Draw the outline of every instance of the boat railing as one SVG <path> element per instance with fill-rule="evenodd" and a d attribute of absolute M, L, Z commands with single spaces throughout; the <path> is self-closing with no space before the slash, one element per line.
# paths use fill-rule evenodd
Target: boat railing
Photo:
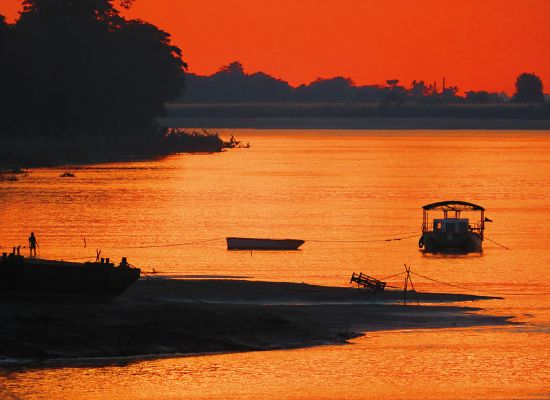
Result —
<path fill-rule="evenodd" d="M 484 228 L 482 224 L 480 223 L 475 223 L 473 224 L 469 224 L 468 229 L 469 232 L 475 233 L 481 235 L 482 235 L 483 230 Z M 434 230 L 433 227 L 433 223 L 423 223 L 422 226 L 422 231 L 423 233 L 427 232 L 431 232 Z"/>
<path fill-rule="evenodd" d="M 480 223 L 476 224 L 470 224 L 468 228 L 469 231 L 473 233 L 475 233 L 479 235 L 482 235 L 483 231 L 483 225 Z"/>

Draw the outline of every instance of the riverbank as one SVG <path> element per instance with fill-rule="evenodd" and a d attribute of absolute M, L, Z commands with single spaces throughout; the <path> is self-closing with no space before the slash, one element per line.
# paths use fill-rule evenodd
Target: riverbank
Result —
<path fill-rule="evenodd" d="M 68 138 L 30 137 L 17 137 L 5 138 L 3 142 L 3 152 L 0 161 L 0 171 L 18 170 L 22 168 L 47 167 L 75 164 L 87 164 L 136 160 L 153 159 L 175 153 L 212 153 L 221 152 L 226 148 L 239 147 L 243 146 L 233 136 L 227 141 L 223 140 L 217 133 L 202 129 L 175 129 L 163 129 L 164 134 L 155 136 L 111 137 L 84 135 Z"/>
<path fill-rule="evenodd" d="M 19 303 L 4 301 L 0 304 L 0 316 L 3 328 L 0 332 L 0 360 L 42 360 L 93 357 L 110 357 L 243 351 L 296 348 L 326 344 L 346 343 L 349 339 L 377 330 L 457 327 L 510 324 L 508 318 L 477 313 L 477 308 L 459 306 L 424 305 L 431 302 L 443 303 L 486 300 L 490 297 L 437 293 L 416 293 L 422 305 L 404 307 L 398 304 L 403 292 L 388 290 L 380 295 L 365 294 L 354 288 L 327 287 L 301 284 L 212 279 L 208 280 L 174 280 L 155 278 L 139 281 L 113 303 L 105 304 L 25 302 Z"/>
<path fill-rule="evenodd" d="M 550 130 L 550 119 L 546 119 L 462 118 L 389 118 L 333 117 L 212 117 L 205 116 L 201 117 L 193 116 L 187 117 L 173 116 L 159 119 L 159 124 L 166 127 L 217 129 L 315 129 L 370 130 L 504 130 Z"/>
<path fill-rule="evenodd" d="M 167 116 L 159 120 L 160 125 L 168 127 L 203 128 L 295 129 L 344 129 L 409 130 L 413 129 L 472 130 L 490 129 L 495 130 L 550 130 L 550 104 L 523 104 L 509 103 L 487 104 L 441 104 L 345 102 L 337 103 L 306 103 L 284 102 L 282 103 L 179 103 L 167 104 Z"/>

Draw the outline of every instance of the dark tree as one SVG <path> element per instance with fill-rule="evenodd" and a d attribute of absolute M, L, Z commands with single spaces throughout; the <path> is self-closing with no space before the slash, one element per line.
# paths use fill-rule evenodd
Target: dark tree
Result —
<path fill-rule="evenodd" d="M 427 85 L 425 84 L 423 80 L 418 81 L 414 80 L 412 81 L 410 92 L 411 96 L 416 99 L 419 99 L 425 96 L 429 95 L 429 89 Z"/>
<path fill-rule="evenodd" d="M 391 80 L 392 83 L 388 83 L 389 86 L 383 87 L 381 88 L 382 94 L 382 103 L 402 103 L 406 101 L 408 97 L 406 89 L 402 86 L 398 84 L 398 80 Z"/>
<path fill-rule="evenodd" d="M 244 68 L 241 62 L 237 61 L 234 61 L 227 65 L 223 66 L 219 69 L 218 73 L 221 74 L 232 76 L 242 77 L 245 76 Z"/>
<path fill-rule="evenodd" d="M 209 76 L 200 76 L 192 74 L 187 75 L 186 90 L 185 94 L 178 99 L 185 102 L 276 102 L 285 101 L 290 98 L 291 88 L 287 82 L 282 81 L 262 72 L 251 74 L 247 74 L 240 62 L 236 61 L 222 67 L 215 73 Z"/>
<path fill-rule="evenodd" d="M 4 16 L 0 15 L 0 138 L 3 136 L 2 125 L 7 125 L 8 110 L 8 106 L 11 100 L 10 98 L 11 86 L 11 78 L 9 75 L 10 70 L 8 62 L 8 50 L 7 46 L 9 42 L 10 27 L 6 22 Z"/>
<path fill-rule="evenodd" d="M 354 101 L 360 102 L 364 102 L 379 103 L 383 101 L 384 97 L 382 90 L 379 86 L 372 85 L 370 86 L 361 86 L 356 88 Z"/>
<path fill-rule="evenodd" d="M 8 41 L 9 27 L 9 26 L 6 22 L 4 16 L 0 15 L 0 65 L 5 65 L 7 53 L 6 55 L 6 45 Z M 2 77 L 0 77 L 1 81 Z M 2 89 L 1 87 L 0 90 Z"/>
<path fill-rule="evenodd" d="M 4 132 L 16 133 L 20 136 L 38 136 L 71 138 L 80 137 L 128 138 L 132 141 L 161 137 L 162 133 L 155 127 L 155 119 L 164 113 L 164 103 L 175 99 L 183 90 L 186 64 L 181 60 L 181 51 L 171 44 L 169 34 L 144 21 L 123 19 L 111 0 L 24 0 L 22 15 L 11 30 L 5 66 L 12 86 L 8 88 L 10 101 L 5 114 L 9 116 Z M 121 6 L 129 6 L 131 1 L 121 1 Z M 0 42 L 2 35 L 2 27 L 0 23 Z"/>
<path fill-rule="evenodd" d="M 465 99 L 466 103 L 482 104 L 495 103 L 503 103 L 505 100 L 504 94 L 493 93 L 486 91 L 468 91 L 465 95 Z"/>
<path fill-rule="evenodd" d="M 350 78 L 340 77 L 333 77 L 335 78 L 323 79 L 320 78 L 307 85 L 301 85 L 295 89 L 295 96 L 297 101 L 316 102 L 346 102 L 354 100 L 355 96 L 355 87 L 353 82 Z"/>
<path fill-rule="evenodd" d="M 0 37 L 3 37 L 8 28 L 8 26 L 6 22 L 5 17 L 2 15 L 0 15 Z"/>
<path fill-rule="evenodd" d="M 543 84 L 540 78 L 536 75 L 532 73 L 522 73 L 517 79 L 515 84 L 516 92 L 513 97 L 513 101 L 520 103 L 540 103 L 544 102 L 543 88 Z"/>

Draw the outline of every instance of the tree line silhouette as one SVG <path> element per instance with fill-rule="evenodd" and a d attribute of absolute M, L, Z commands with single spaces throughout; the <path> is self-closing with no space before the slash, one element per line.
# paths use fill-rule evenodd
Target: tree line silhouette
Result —
<path fill-rule="evenodd" d="M 310 83 L 294 87 L 282 80 L 261 72 L 247 74 L 240 62 L 236 61 L 220 68 L 216 73 L 209 76 L 202 76 L 190 73 L 187 77 L 187 90 L 178 98 L 178 102 L 189 103 L 248 103 L 277 102 L 326 103 L 358 102 L 381 103 L 405 103 L 434 104 L 464 103 L 471 104 L 494 104 L 511 102 L 526 103 L 542 103 L 544 99 L 542 82 L 538 76 L 530 73 L 525 73 L 519 76 L 516 82 L 516 93 L 510 98 L 507 94 L 485 91 L 469 91 L 460 96 L 458 86 L 446 86 L 444 81 L 439 88 L 436 82 L 428 84 L 421 80 L 412 82 L 407 88 L 397 80 L 392 78 L 382 85 L 373 85 L 357 86 L 351 79 L 340 76 L 326 79 L 318 79 Z"/>
<path fill-rule="evenodd" d="M 4 144 L 0 164 L 58 164 L 64 162 L 83 162 L 97 160 L 97 154 L 152 154 L 189 149 L 191 139 L 201 149 L 219 150 L 224 144 L 219 137 L 213 138 L 201 131 L 188 137 L 180 130 L 170 137 L 171 132 L 157 125 L 158 118 L 166 114 L 166 103 L 348 103 L 409 104 L 431 105 L 462 103 L 539 103 L 544 101 L 542 81 L 535 74 L 521 74 L 516 81 L 516 92 L 510 100 L 505 94 L 482 91 L 459 94 L 458 87 L 415 80 L 408 87 L 393 78 L 382 85 L 357 86 L 350 78 L 340 77 L 321 79 L 296 87 L 262 72 L 247 74 L 240 62 L 233 62 L 210 76 L 202 76 L 188 73 L 181 50 L 172 43 L 168 33 L 147 22 L 124 18 L 116 7 L 131 7 L 131 0 L 67 0 L 22 0 L 23 9 L 17 21 L 11 25 L 0 15 L 0 138 Z M 419 117 L 423 109 L 415 109 Z"/>
<path fill-rule="evenodd" d="M 118 152 L 117 146 L 134 146 L 136 150 L 160 143 L 166 132 L 155 125 L 156 118 L 164 113 L 166 102 L 176 99 L 183 91 L 186 66 L 179 49 L 171 43 L 169 34 L 144 21 L 124 19 L 111 0 L 24 0 L 21 15 L 14 24 L 7 24 L 4 17 L 0 17 L 0 135 L 3 140 L 11 139 L 9 149 L 17 154 L 17 147 L 32 143 L 31 147 L 44 146 L 53 139 L 59 147 L 66 145 L 69 153 L 77 148 L 67 143 L 86 144 L 101 152 Z M 119 1 L 120 6 L 129 7 L 131 0 Z M 45 150 L 54 151 L 54 145 Z"/>

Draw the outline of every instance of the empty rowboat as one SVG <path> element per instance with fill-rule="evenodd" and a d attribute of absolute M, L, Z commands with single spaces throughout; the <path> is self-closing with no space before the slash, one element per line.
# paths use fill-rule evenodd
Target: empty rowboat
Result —
<path fill-rule="evenodd" d="M 276 239 L 254 238 L 228 237 L 226 238 L 228 250 L 297 250 L 304 242 L 303 240 L 293 239 Z"/>

